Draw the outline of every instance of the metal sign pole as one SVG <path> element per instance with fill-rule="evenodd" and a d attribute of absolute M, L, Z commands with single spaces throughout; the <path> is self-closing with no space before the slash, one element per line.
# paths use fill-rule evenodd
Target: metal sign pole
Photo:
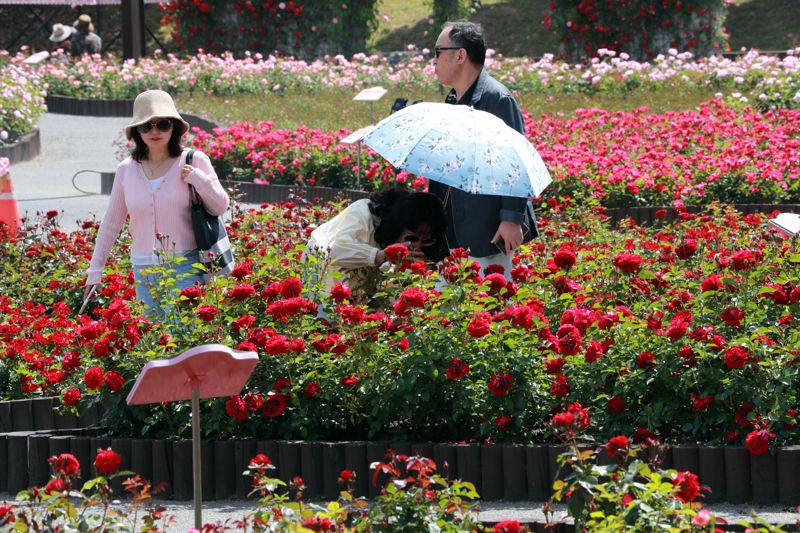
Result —
<path fill-rule="evenodd" d="M 381 87 L 377 86 L 360 91 L 353 99 L 353 101 L 360 102 L 368 102 L 370 106 L 370 126 L 374 125 L 374 102 L 380 100 L 387 92 L 387 90 Z M 357 141 L 358 142 L 357 151 L 357 161 L 356 165 L 357 169 L 357 177 L 356 186 L 360 188 L 361 174 L 361 143 Z"/>
<path fill-rule="evenodd" d="M 193 379 L 195 387 L 192 392 L 192 435 L 193 457 L 193 471 L 194 511 L 195 529 L 202 530 L 203 523 L 202 518 L 202 507 L 201 454 L 199 389 L 195 385 L 197 379 Z"/>

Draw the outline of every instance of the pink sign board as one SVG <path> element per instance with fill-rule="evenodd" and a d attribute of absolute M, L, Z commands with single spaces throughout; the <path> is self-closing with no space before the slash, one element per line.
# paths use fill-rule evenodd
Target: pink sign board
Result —
<path fill-rule="evenodd" d="M 132 405 L 191 400 L 193 391 L 197 389 L 201 398 L 225 397 L 239 394 L 258 362 L 257 353 L 250 351 L 237 351 L 221 344 L 206 344 L 189 349 L 173 359 L 151 361 L 146 364 L 136 381 L 127 398 L 127 404 Z"/>

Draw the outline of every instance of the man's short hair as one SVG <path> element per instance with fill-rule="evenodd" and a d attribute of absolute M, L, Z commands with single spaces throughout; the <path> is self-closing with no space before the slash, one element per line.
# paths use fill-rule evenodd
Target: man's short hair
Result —
<path fill-rule="evenodd" d="M 448 36 L 453 45 L 465 48 L 468 57 L 472 63 L 478 66 L 482 66 L 485 62 L 486 50 L 486 45 L 482 28 L 480 24 L 467 21 L 453 21 L 444 23 L 443 29 L 449 29 Z"/>

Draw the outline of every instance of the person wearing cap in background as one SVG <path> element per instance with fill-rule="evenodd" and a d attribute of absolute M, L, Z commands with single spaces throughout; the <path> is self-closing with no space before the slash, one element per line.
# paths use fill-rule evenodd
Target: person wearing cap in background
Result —
<path fill-rule="evenodd" d="M 77 32 L 75 28 L 59 23 L 55 23 L 52 28 L 52 32 L 49 39 L 53 44 L 51 48 L 51 54 L 56 54 L 60 49 L 63 53 L 69 51 L 71 47 L 70 39 L 72 38 L 73 34 Z"/>
<path fill-rule="evenodd" d="M 162 90 L 148 90 L 139 94 L 134 101 L 132 121 L 125 128 L 126 138 L 135 142 L 131 155 L 118 164 L 108 206 L 97 233 L 95 247 L 88 269 L 84 300 L 89 297 L 93 286 L 99 287 L 107 258 L 127 218 L 132 239 L 130 249 L 137 298 L 144 303 L 149 316 L 166 318 L 166 311 L 179 290 L 203 283 L 202 272 L 193 267 L 200 259 L 191 219 L 191 202 L 189 184 L 194 187 L 207 211 L 213 215 L 221 215 L 227 211 L 230 198 L 222 187 L 207 155 L 199 151 L 194 152 L 191 166 L 185 163 L 189 150 L 184 148 L 181 140 L 190 125 L 180 116 L 170 95 Z M 157 290 L 162 275 L 167 275 L 177 280 L 172 294 L 159 294 Z M 166 271 L 154 269 L 155 264 L 165 266 Z"/>
<path fill-rule="evenodd" d="M 85 54 L 99 54 L 102 50 L 102 42 L 100 38 L 94 31 L 94 27 L 90 15 L 82 14 L 73 24 L 75 31 L 70 40 L 70 54 L 74 57 L 79 57 Z"/>

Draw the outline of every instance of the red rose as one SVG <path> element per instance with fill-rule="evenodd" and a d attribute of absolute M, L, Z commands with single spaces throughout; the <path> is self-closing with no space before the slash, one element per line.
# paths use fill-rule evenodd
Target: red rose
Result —
<path fill-rule="evenodd" d="M 66 391 L 63 396 L 63 400 L 62 400 L 65 405 L 73 406 L 77 404 L 81 397 L 82 396 L 80 390 L 74 387 Z"/>
<path fill-rule="evenodd" d="M 727 309 L 720 314 L 720 318 L 728 325 L 734 327 L 739 327 L 741 323 L 745 316 L 745 312 L 737 307 L 733 307 Z"/>
<path fill-rule="evenodd" d="M 647 370 L 653 368 L 655 365 L 655 356 L 650 352 L 644 352 L 637 355 L 636 363 L 639 368 Z"/>
<path fill-rule="evenodd" d="M 211 322 L 217 314 L 218 310 L 216 306 L 210 305 L 202 305 L 197 308 L 197 314 L 200 319 L 206 322 Z"/>
<path fill-rule="evenodd" d="M 239 396 L 235 396 L 228 399 L 225 405 L 227 414 L 233 418 L 241 420 L 248 420 L 248 409 L 243 399 Z"/>
<path fill-rule="evenodd" d="M 745 440 L 746 447 L 751 454 L 756 455 L 761 455 L 767 452 L 769 447 L 770 434 L 765 430 L 762 429 L 758 430 L 754 430 L 748 434 Z"/>
<path fill-rule="evenodd" d="M 507 415 L 503 415 L 496 417 L 495 422 L 498 429 L 503 429 L 505 428 L 512 423 L 512 417 L 511 417 Z"/>
<path fill-rule="evenodd" d="M 569 412 L 563 412 L 555 414 L 551 421 L 552 425 L 564 427 L 569 426 L 574 422 L 574 415 Z"/>
<path fill-rule="evenodd" d="M 681 472 L 678 472 L 673 480 L 673 487 L 677 489 L 675 496 L 684 503 L 694 501 L 700 493 L 700 485 L 697 475 L 688 471 Z"/>
<path fill-rule="evenodd" d="M 636 273 L 641 267 L 643 259 L 639 254 L 622 253 L 615 256 L 613 262 L 614 266 L 625 273 Z"/>
<path fill-rule="evenodd" d="M 470 322 L 467 327 L 467 330 L 470 336 L 474 338 L 480 338 L 488 335 L 491 331 L 491 320 L 489 317 L 488 313 L 483 312 L 475 313 L 475 317 Z"/>
<path fill-rule="evenodd" d="M 520 533 L 524 531 L 523 527 L 518 520 L 513 519 L 509 519 L 496 523 L 493 529 L 493 533 Z"/>
<path fill-rule="evenodd" d="M 680 348 L 679 353 L 683 365 L 687 367 L 691 367 L 696 366 L 697 362 L 696 358 L 696 354 L 692 348 L 687 345 L 685 345 Z"/>
<path fill-rule="evenodd" d="M 498 295 L 502 290 L 506 288 L 508 284 L 503 274 L 497 273 L 493 273 L 491 274 L 487 274 L 483 281 L 484 285 L 488 286 L 488 290 L 490 294 L 494 295 Z"/>
<path fill-rule="evenodd" d="M 305 394 L 308 399 L 315 399 L 320 390 L 319 384 L 315 382 L 310 382 L 305 385 L 304 391 Z"/>
<path fill-rule="evenodd" d="M 107 387 L 112 391 L 116 392 L 120 390 L 124 385 L 124 379 L 118 372 L 111 370 L 106 373 L 104 377 L 104 381 Z"/>
<path fill-rule="evenodd" d="M 354 471 L 345 469 L 340 472 L 339 479 L 345 482 L 355 480 L 355 473 Z"/>
<path fill-rule="evenodd" d="M 290 351 L 290 345 L 288 339 L 282 335 L 274 335 L 265 342 L 264 349 L 268 355 L 279 355 L 287 353 Z"/>
<path fill-rule="evenodd" d="M 358 383 L 358 377 L 356 376 L 346 376 L 341 379 L 341 382 L 345 387 L 352 388 Z"/>
<path fill-rule="evenodd" d="M 551 392 L 555 397 L 560 398 L 566 397 L 569 394 L 570 388 L 569 382 L 564 374 L 560 374 L 555 376 L 554 380 L 551 386 Z"/>
<path fill-rule="evenodd" d="M 238 263 L 231 272 L 231 276 L 236 279 L 240 281 L 252 273 L 252 262 L 248 260 L 242 263 Z"/>
<path fill-rule="evenodd" d="M 273 418 L 281 415 L 286 410 L 288 403 L 286 394 L 269 394 L 263 401 L 261 409 L 263 414 L 267 417 Z"/>
<path fill-rule="evenodd" d="M 254 324 L 256 319 L 253 315 L 245 315 L 237 318 L 231 325 L 232 329 L 238 332 L 243 329 L 249 329 Z"/>
<path fill-rule="evenodd" d="M 100 388 L 103 384 L 104 374 L 102 369 L 96 366 L 92 366 L 85 371 L 84 378 L 84 383 L 88 389 L 92 390 L 96 390 Z"/>
<path fill-rule="evenodd" d="M 57 492 L 64 492 L 67 488 L 67 483 L 63 479 L 59 478 L 55 478 L 50 480 L 47 484 L 45 488 L 45 493 L 50 494 Z"/>
<path fill-rule="evenodd" d="M 336 528 L 335 524 L 328 518 L 319 516 L 313 516 L 315 517 L 306 518 L 303 522 L 303 527 L 312 531 L 321 532 L 334 531 Z"/>
<path fill-rule="evenodd" d="M 562 373 L 563 369 L 566 364 L 566 359 L 558 357 L 553 359 L 547 359 L 544 361 L 545 367 L 545 373 L 552 375 L 557 375 Z"/>
<path fill-rule="evenodd" d="M 385 255 L 387 260 L 393 263 L 397 263 L 409 255 L 409 251 L 406 245 L 398 244 L 392 244 L 394 245 L 387 246 L 384 250 Z"/>
<path fill-rule="evenodd" d="M 272 464 L 270 459 L 264 454 L 258 454 L 249 460 L 248 467 L 251 469 L 261 473 L 265 470 Z"/>
<path fill-rule="evenodd" d="M 288 277 L 280 283 L 279 291 L 282 297 L 288 299 L 298 297 L 301 295 L 303 286 L 301 280 L 295 277 Z"/>
<path fill-rule="evenodd" d="M 582 340 L 580 330 L 575 326 L 571 324 L 562 324 L 556 332 L 557 342 L 557 348 L 559 353 L 563 355 L 575 355 L 580 351 L 582 344 Z"/>
<path fill-rule="evenodd" d="M 70 476 L 75 475 L 80 471 L 80 463 L 74 455 L 67 453 L 63 453 L 49 458 L 49 462 L 53 465 L 57 472 Z"/>
<path fill-rule="evenodd" d="M 747 363 L 748 357 L 746 350 L 738 346 L 732 346 L 727 349 L 724 358 L 724 364 L 733 369 L 738 369 L 742 367 Z"/>
<path fill-rule="evenodd" d="M 712 395 L 708 395 L 704 396 L 691 393 L 692 403 L 693 409 L 696 411 L 702 411 L 708 408 L 712 404 L 714 399 Z"/>
<path fill-rule="evenodd" d="M 119 468 L 121 461 L 121 457 L 110 448 L 103 450 L 98 450 L 95 461 L 95 465 L 98 472 L 105 474 L 111 474 Z"/>
<path fill-rule="evenodd" d="M 572 249 L 566 248 L 561 248 L 555 252 L 554 257 L 554 262 L 558 268 L 563 269 L 568 269 L 575 265 L 576 261 L 576 255 Z"/>
<path fill-rule="evenodd" d="M 598 341 L 592 341 L 586 346 L 584 354 L 584 358 L 587 363 L 592 363 L 598 360 L 604 353 L 605 349 L 602 344 Z"/>
<path fill-rule="evenodd" d="M 623 435 L 618 435 L 610 439 L 605 446 L 607 453 L 609 457 L 615 457 L 620 450 L 628 449 L 629 445 L 629 441 L 627 437 Z"/>
<path fill-rule="evenodd" d="M 245 300 L 251 296 L 257 292 L 253 286 L 253 285 L 244 283 L 233 287 L 227 291 L 226 296 L 231 299 L 241 301 Z"/>
<path fill-rule="evenodd" d="M 330 292 L 331 298 L 338 303 L 340 303 L 351 298 L 351 292 L 348 286 L 338 283 L 331 287 Z"/>
<path fill-rule="evenodd" d="M 510 392 L 513 382 L 513 376 L 505 372 L 494 375 L 490 378 L 487 385 L 492 394 L 496 397 L 504 397 Z"/>
<path fill-rule="evenodd" d="M 193 286 L 182 289 L 179 294 L 179 301 L 185 301 L 189 303 L 192 303 L 198 299 L 203 296 L 203 291 L 201 287 L 197 286 Z"/>
<path fill-rule="evenodd" d="M 618 395 L 616 395 L 609 399 L 607 404 L 609 409 L 612 413 L 617 414 L 622 413 L 625 409 L 626 405 L 623 399 Z"/>
<path fill-rule="evenodd" d="M 693 239 L 689 239 L 683 243 L 679 246 L 675 248 L 675 252 L 678 257 L 683 260 L 693 256 L 697 250 L 698 246 L 697 241 Z"/>
<path fill-rule="evenodd" d="M 450 363 L 447 368 L 445 373 L 447 377 L 454 380 L 463 378 L 469 373 L 470 369 L 469 365 L 466 362 L 459 358 L 452 358 Z"/>

